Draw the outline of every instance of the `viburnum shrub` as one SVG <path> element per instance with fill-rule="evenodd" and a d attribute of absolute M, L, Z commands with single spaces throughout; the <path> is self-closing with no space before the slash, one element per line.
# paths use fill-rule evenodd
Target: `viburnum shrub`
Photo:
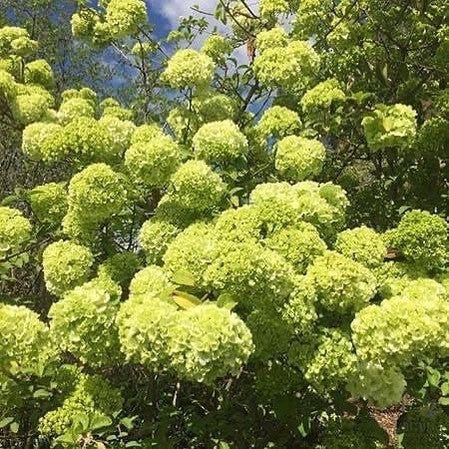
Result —
<path fill-rule="evenodd" d="M 7 25 L 0 28 L 0 135 L 8 136 L 0 147 L 16 155 L 0 166 L 7 179 L 20 175 L 0 196 L 0 446 L 10 448 L 270 448 L 429 448 L 448 448 L 449 390 L 449 243 L 448 236 L 449 62 L 448 2 L 441 0 L 426 2 L 260 0 L 258 7 L 239 0 L 219 1 L 214 15 L 193 6 L 196 12 L 221 21 L 223 26 L 207 32 L 207 21 L 191 15 L 163 40 L 151 25 L 152 5 L 142 0 L 102 0 L 97 3 L 79 1 L 70 21 L 72 47 L 94 52 L 103 63 L 118 53 L 130 86 L 119 90 L 113 80 L 107 93 L 77 84 L 65 89 L 65 65 L 54 64 L 31 29 Z M 409 422 L 419 416 L 438 419 L 415 447 Z M 53 1 L 42 0 L 31 4 L 52 14 Z M 400 419 L 385 430 L 385 414 Z"/>

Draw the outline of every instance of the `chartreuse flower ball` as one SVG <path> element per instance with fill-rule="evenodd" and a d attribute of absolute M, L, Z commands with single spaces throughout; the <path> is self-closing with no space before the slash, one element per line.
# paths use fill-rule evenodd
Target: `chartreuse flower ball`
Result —
<path fill-rule="evenodd" d="M 56 140 L 63 134 L 63 127 L 54 123 L 41 123 L 37 122 L 29 125 L 23 130 L 22 145 L 22 149 L 24 153 L 34 160 L 42 160 L 46 162 L 51 162 L 60 159 L 64 154 L 64 146 L 59 146 Z"/>
<path fill-rule="evenodd" d="M 176 89 L 188 87 L 204 87 L 210 84 L 215 69 L 213 60 L 207 55 L 196 51 L 192 49 L 181 49 L 176 52 L 169 60 L 166 68 L 162 75 L 161 80 L 166 83 L 171 87 Z"/>
<path fill-rule="evenodd" d="M 393 147 L 406 148 L 410 146 L 416 135 L 417 122 L 416 121 L 416 113 L 409 105 L 397 104 L 389 106 L 380 103 L 373 112 L 362 120 L 362 124 L 369 147 L 374 150 L 379 150 L 384 148 Z"/>
<path fill-rule="evenodd" d="M 68 200 L 70 210 L 75 212 L 81 216 L 87 218 L 92 222 L 100 222 L 119 212 L 125 204 L 127 191 L 124 186 L 123 179 L 106 164 L 102 163 L 90 165 L 80 172 L 73 176 L 69 184 L 68 191 Z"/>
<path fill-rule="evenodd" d="M 115 320 L 118 309 L 118 303 L 112 299 L 109 293 L 100 286 L 85 284 L 66 293 L 62 299 L 52 305 L 48 314 L 51 320 L 50 325 L 51 334 L 61 351 L 66 351 L 70 353 L 82 362 L 94 366 L 104 366 L 116 363 L 120 357 L 117 329 L 115 325 Z"/>
<path fill-rule="evenodd" d="M 316 291 L 319 305 L 326 310 L 330 312 L 347 313 L 353 313 L 367 306 L 369 301 L 375 294 L 377 285 L 376 280 L 371 271 L 359 263 L 352 260 L 334 251 L 327 251 L 324 255 L 317 258 L 307 271 L 307 276 L 311 276 Z"/>
<path fill-rule="evenodd" d="M 30 84 L 38 84 L 42 86 L 47 89 L 53 88 L 54 84 L 54 76 L 51 67 L 45 60 L 40 59 L 27 63 L 25 66 L 24 73 L 24 77 L 25 83 Z"/>
<path fill-rule="evenodd" d="M 48 224 L 52 226 L 59 226 L 67 211 L 68 207 L 65 183 L 54 183 L 52 182 L 35 187 L 30 193 L 30 200 L 31 208 L 34 214 L 40 222 Z"/>
<path fill-rule="evenodd" d="M 272 106 L 265 111 L 262 116 L 256 127 L 257 133 L 265 139 L 271 136 L 278 139 L 294 134 L 301 129 L 301 122 L 298 114 L 294 111 L 282 106 Z"/>
<path fill-rule="evenodd" d="M 167 272 L 160 267 L 155 265 L 150 265 L 137 272 L 134 276 L 129 286 L 130 298 L 132 298 L 144 302 L 147 298 L 158 297 L 159 299 L 168 298 L 174 289 L 174 285 L 170 280 Z"/>
<path fill-rule="evenodd" d="M 312 178 L 320 173 L 322 169 L 326 155 L 326 151 L 324 145 L 316 139 L 311 139 L 295 136 L 288 136 L 279 141 L 277 145 L 277 149 L 275 159 L 275 167 L 281 176 L 291 181 L 301 181 Z"/>
<path fill-rule="evenodd" d="M 151 123 L 140 125 L 135 129 L 131 139 L 131 144 L 139 144 L 150 143 L 154 139 L 164 135 L 162 130 L 157 124 Z"/>
<path fill-rule="evenodd" d="M 115 38 L 125 37 L 138 31 L 139 27 L 144 25 L 147 20 L 147 13 L 145 1 L 141 0 L 111 0 L 107 3 L 106 12 L 106 20 L 110 34 Z"/>
<path fill-rule="evenodd" d="M 368 267 L 373 268 L 381 265 L 383 262 L 387 252 L 387 249 L 382 236 L 372 229 L 365 226 L 360 227 L 343 231 L 338 235 L 335 244 L 335 250 L 348 257 Z"/>
<path fill-rule="evenodd" d="M 162 263 L 162 259 L 169 245 L 173 240 L 181 231 L 177 226 L 167 221 L 154 219 L 149 219 L 141 227 L 139 235 L 139 242 L 145 253 L 148 264 L 156 264 L 158 265 Z"/>
<path fill-rule="evenodd" d="M 205 41 L 200 51 L 210 57 L 213 61 L 217 63 L 222 62 L 232 53 L 233 49 L 230 39 L 220 35 L 216 34 L 211 34 Z"/>
<path fill-rule="evenodd" d="M 414 210 L 407 213 L 401 220 L 397 228 L 389 234 L 391 245 L 406 257 L 406 259 L 419 265 L 428 270 L 444 268 L 449 259 L 448 248 L 448 223 L 442 218 L 426 211 Z"/>
<path fill-rule="evenodd" d="M 76 435 L 75 431 L 79 431 L 79 422 L 75 419 L 82 414 L 87 418 L 88 428 L 83 431 L 94 432 L 95 428 L 90 429 L 88 425 L 100 421 L 112 422 L 112 418 L 116 416 L 123 406 L 123 399 L 118 389 L 112 387 L 110 383 L 98 375 L 89 375 L 82 373 L 73 390 L 65 400 L 60 407 L 48 412 L 39 419 L 39 432 L 45 435 L 54 437 L 61 436 L 65 434 L 72 434 Z"/>
<path fill-rule="evenodd" d="M 268 18 L 273 15 L 284 13 L 288 13 L 291 8 L 289 0 L 259 0 L 259 5 L 261 16 L 265 18 Z"/>
<path fill-rule="evenodd" d="M 199 123 L 219 122 L 227 120 L 232 120 L 235 116 L 238 109 L 236 100 L 227 95 L 221 94 L 217 94 L 212 91 L 204 91 L 206 92 L 201 92 L 193 98 L 192 103 L 195 115 L 199 119 Z"/>
<path fill-rule="evenodd" d="M 53 294 L 60 295 L 76 286 L 80 285 L 86 280 L 93 262 L 93 256 L 89 249 L 73 242 L 63 240 L 49 244 L 45 249 L 42 256 L 42 263 L 44 271 L 44 276 L 47 289 Z"/>
<path fill-rule="evenodd" d="M 227 309 L 218 307 L 213 304 L 203 304 L 178 313 L 175 322 L 168 328 L 167 337 L 167 348 L 171 369 L 175 371 L 177 375 L 184 379 L 211 384 L 218 378 L 231 374 L 237 374 L 242 365 L 247 361 L 254 348 L 250 332 L 242 320 L 234 313 Z"/>
<path fill-rule="evenodd" d="M 91 102 L 83 98 L 75 97 L 76 98 L 71 98 L 63 102 L 60 107 L 58 113 L 58 117 L 61 124 L 65 125 L 77 118 L 82 117 L 94 118 L 95 114 L 95 110 Z"/>
<path fill-rule="evenodd" d="M 323 255 L 327 248 L 326 244 L 321 238 L 317 230 L 312 224 L 300 221 L 297 225 L 281 229 L 269 235 L 265 242 L 266 246 L 284 256 L 286 260 L 294 266 L 297 272 L 304 274 L 311 263 L 319 256 Z"/>
<path fill-rule="evenodd" d="M 114 159 L 122 158 L 126 150 L 129 148 L 134 131 L 135 133 L 136 126 L 130 120 L 123 120 L 112 115 L 104 115 L 98 122 L 101 127 L 106 130 L 106 131 L 110 137 L 111 144 L 112 146 L 109 153 Z"/>
<path fill-rule="evenodd" d="M 45 367 L 52 359 L 57 354 L 51 344 L 48 327 L 41 321 L 36 313 L 23 306 L 17 306 L 0 304 L 0 370 L 15 376 L 41 375 Z"/>
<path fill-rule="evenodd" d="M 212 170 L 204 161 L 198 160 L 190 160 L 181 165 L 178 169 L 172 176 L 170 182 L 170 189 L 169 193 L 182 208 L 194 211 L 202 212 L 212 208 L 218 206 L 224 197 L 226 190 L 226 186 L 219 175 Z"/>
<path fill-rule="evenodd" d="M 99 277 L 108 277 L 121 286 L 127 286 L 135 274 L 139 269 L 141 265 L 139 257 L 131 252 L 126 251 L 114 254 L 101 263 L 98 268 L 97 273 Z"/>
<path fill-rule="evenodd" d="M 19 210 L 7 207 L 0 207 L 0 257 L 9 252 L 16 252 L 22 248 L 30 240 L 32 227 L 28 219 L 24 217 Z"/>
<path fill-rule="evenodd" d="M 256 47 L 259 52 L 263 52 L 268 49 L 272 48 L 276 48 L 283 47 L 287 46 L 289 41 L 287 32 L 280 26 L 276 26 L 269 30 L 263 31 L 257 34 L 255 43 Z"/>
<path fill-rule="evenodd" d="M 211 164 L 224 164 L 231 163 L 245 156 L 248 151 L 248 141 L 245 135 L 239 129 L 237 125 L 230 120 L 211 122 L 204 125 L 200 128 L 193 138 L 193 143 L 194 153 L 197 158 L 202 159 Z"/>
<path fill-rule="evenodd" d="M 306 92 L 300 102 L 302 108 L 305 113 L 312 116 L 328 109 L 334 104 L 342 103 L 346 97 L 337 80 L 333 79 L 329 79 L 316 85 L 316 86 Z"/>
<path fill-rule="evenodd" d="M 179 145 L 168 136 L 160 134 L 154 137 L 147 142 L 135 143 L 125 152 L 125 166 L 132 177 L 143 184 L 148 187 L 160 187 L 166 184 L 179 165 L 181 157 Z"/>

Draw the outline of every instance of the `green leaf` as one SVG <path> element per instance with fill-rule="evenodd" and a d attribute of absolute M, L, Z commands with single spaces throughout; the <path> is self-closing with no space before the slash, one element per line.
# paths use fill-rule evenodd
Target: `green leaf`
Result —
<path fill-rule="evenodd" d="M 428 368 L 427 373 L 427 379 L 430 385 L 434 387 L 437 387 L 441 378 L 441 376 L 440 372 L 435 369 L 431 368 Z"/>
<path fill-rule="evenodd" d="M 47 398 L 52 395 L 51 394 L 51 393 L 44 389 L 38 389 L 33 393 L 33 397 L 36 398 Z"/>
<path fill-rule="evenodd" d="M 233 310 L 238 303 L 232 295 L 228 293 L 223 293 L 218 297 L 216 302 L 217 306 L 228 309 L 229 310 Z"/>
<path fill-rule="evenodd" d="M 176 290 L 173 295 L 173 299 L 179 307 L 180 307 L 185 310 L 196 306 L 202 303 L 202 301 L 197 297 L 188 293 Z"/>
<path fill-rule="evenodd" d="M 3 428 L 10 424 L 10 423 L 14 421 L 14 418 L 12 417 L 7 417 L 0 421 L 0 428 Z"/>
<path fill-rule="evenodd" d="M 15 422 L 13 422 L 10 424 L 10 428 L 11 432 L 16 433 L 18 432 L 19 428 L 19 423 Z"/>
<path fill-rule="evenodd" d="M 176 283 L 177 284 L 188 286 L 192 286 L 192 288 L 195 284 L 195 279 L 193 275 L 189 272 L 184 270 L 179 270 L 172 275 L 172 281 Z"/>
<path fill-rule="evenodd" d="M 449 398 L 447 397 L 440 397 L 438 401 L 441 405 L 445 406 L 449 405 Z"/>
<path fill-rule="evenodd" d="M 132 429 L 134 426 L 134 420 L 138 417 L 136 416 L 132 417 L 125 417 L 120 420 L 120 423 L 125 426 L 128 430 Z"/>
<path fill-rule="evenodd" d="M 91 430 L 95 430 L 107 427 L 111 425 L 112 424 L 112 420 L 107 416 L 99 414 L 95 414 L 91 419 L 90 426 L 89 426 Z"/>

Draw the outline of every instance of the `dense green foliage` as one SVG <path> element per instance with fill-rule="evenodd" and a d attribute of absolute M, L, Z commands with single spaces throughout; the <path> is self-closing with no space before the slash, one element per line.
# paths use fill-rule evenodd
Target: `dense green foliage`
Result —
<path fill-rule="evenodd" d="M 181 19 L 179 27 L 161 40 L 152 24 L 152 4 L 141 0 L 66 1 L 27 0 L 20 4 L 7 0 L 0 8 L 0 365 L 0 447 L 10 448 L 258 448 L 366 449 L 449 448 L 449 243 L 448 239 L 449 129 L 449 6 L 446 0 L 260 0 L 256 6 L 241 0 L 219 0 L 214 12 L 191 6 L 197 15 Z M 126 88 L 105 82 L 104 61 L 118 62 Z M 80 58 L 88 68 L 81 77 L 74 66 Z M 208 29 L 208 19 L 220 22 L 220 28 Z"/>

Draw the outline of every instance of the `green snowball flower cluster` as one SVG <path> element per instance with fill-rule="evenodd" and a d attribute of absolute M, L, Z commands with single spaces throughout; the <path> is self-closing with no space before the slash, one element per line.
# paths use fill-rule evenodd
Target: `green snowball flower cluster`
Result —
<path fill-rule="evenodd" d="M 18 88 L 14 78 L 11 74 L 4 70 L 0 69 L 0 95 L 4 98 L 9 101 L 13 100 L 16 97 Z"/>
<path fill-rule="evenodd" d="M 157 124 L 151 123 L 141 125 L 135 128 L 134 132 L 131 138 L 131 145 L 137 144 L 148 143 L 154 139 L 164 135 L 162 130 Z"/>
<path fill-rule="evenodd" d="M 133 278 L 129 286 L 130 298 L 136 301 L 144 302 L 150 298 L 156 297 L 160 299 L 167 298 L 171 294 L 174 289 L 174 285 L 170 280 L 167 272 L 160 267 L 155 265 L 150 265 L 137 272 Z"/>
<path fill-rule="evenodd" d="M 47 89 L 52 89 L 55 83 L 54 78 L 53 72 L 51 67 L 45 60 L 39 59 L 26 64 L 24 70 L 24 79 L 26 84 L 37 84 L 42 86 Z"/>
<path fill-rule="evenodd" d="M 19 210 L 7 207 L 0 207 L 0 258 L 1 258 L 8 253 L 13 253 L 19 251 L 30 240 L 32 227 L 28 219 L 24 217 Z"/>
<path fill-rule="evenodd" d="M 212 226 L 199 222 L 191 225 L 178 235 L 174 239 L 168 246 L 163 258 L 164 264 L 164 268 L 171 276 L 181 273 L 187 273 L 192 276 L 196 288 L 201 288 L 204 284 L 203 276 L 205 271 L 213 257 L 216 245 L 216 241 Z"/>
<path fill-rule="evenodd" d="M 13 116 L 18 123 L 25 126 L 40 120 L 44 118 L 49 108 L 48 97 L 40 93 L 30 92 L 32 93 L 18 95 L 11 104 L 11 109 Z"/>
<path fill-rule="evenodd" d="M 313 116 L 322 112 L 330 109 L 331 105 L 340 103 L 345 101 L 346 96 L 340 86 L 339 82 L 335 79 L 329 79 L 320 83 L 305 93 L 300 102 L 302 108 L 305 113 L 310 116 Z"/>
<path fill-rule="evenodd" d="M 198 382 L 211 383 L 217 378 L 230 374 L 236 374 L 241 366 L 246 362 L 253 349 L 251 334 L 239 317 L 225 308 L 220 308 L 213 304 L 203 304 L 184 311 L 179 311 L 165 301 L 150 296 L 140 302 L 133 298 L 122 304 L 117 320 L 122 350 L 130 359 L 141 363 L 153 370 L 164 370 L 174 372 L 181 378 Z"/>
<path fill-rule="evenodd" d="M 118 361 L 120 352 L 118 340 L 118 333 L 115 324 L 115 320 L 118 309 L 118 305 L 107 291 L 97 285 L 84 284 L 65 294 L 63 298 L 52 305 L 48 314 L 51 320 L 50 325 L 51 334 L 61 351 L 67 351 L 77 358 L 83 363 L 87 363 L 92 366 L 99 366 L 112 365 Z"/>
<path fill-rule="evenodd" d="M 317 301 L 315 289 L 310 277 L 306 276 L 296 276 L 294 284 L 294 288 L 287 303 L 284 306 L 282 310 L 282 319 L 291 326 L 295 334 L 299 336 L 310 336 L 314 328 L 314 325 L 318 318 L 318 315 L 315 306 L 316 301 Z"/>
<path fill-rule="evenodd" d="M 117 38 L 125 37 L 138 31 L 139 27 L 145 24 L 147 20 L 147 14 L 146 5 L 143 0 L 110 0 L 107 5 L 106 10 L 106 16 L 105 16 L 109 31 L 112 37 Z"/>
<path fill-rule="evenodd" d="M 417 125 L 416 120 L 416 112 L 409 106 L 401 104 L 397 104 L 389 106 L 380 103 L 373 112 L 362 120 L 362 124 L 369 147 L 374 150 L 378 150 L 390 147 L 398 147 L 403 149 L 409 147 L 415 138 Z"/>
<path fill-rule="evenodd" d="M 130 174 L 138 181 L 147 187 L 161 187 L 165 185 L 176 170 L 180 162 L 181 157 L 179 145 L 168 136 L 160 134 L 145 142 L 134 143 L 125 153 L 125 165 Z"/>
<path fill-rule="evenodd" d="M 446 318 L 449 311 L 449 303 L 446 297 L 437 294 L 443 290 L 428 289 L 428 282 L 420 287 L 420 281 L 404 289 L 400 295 L 383 301 L 380 305 L 372 305 L 360 311 L 352 322 L 353 340 L 360 360 L 382 366 L 390 366 L 405 367 L 414 361 L 418 361 L 437 356 L 447 356 L 449 345 L 448 335 L 449 326 Z"/>
<path fill-rule="evenodd" d="M 59 226 L 68 209 L 67 195 L 65 183 L 56 183 L 52 182 L 38 186 L 31 190 L 29 197 L 32 211 L 39 221 L 54 226 Z"/>
<path fill-rule="evenodd" d="M 293 22 L 294 35 L 302 39 L 308 39 L 313 36 L 320 35 L 322 29 L 327 29 L 326 25 L 331 21 L 332 13 L 335 7 L 335 6 L 332 0 L 302 0 L 299 5 L 296 16 Z"/>
<path fill-rule="evenodd" d="M 51 344 L 48 327 L 41 321 L 36 313 L 23 306 L 17 306 L 0 304 L 0 371 L 8 373 L 14 376 L 42 375 L 44 369 L 47 365 L 56 356 L 56 352 Z"/>
<path fill-rule="evenodd" d="M 232 53 L 233 49 L 232 44 L 230 40 L 220 35 L 216 34 L 212 34 L 205 40 L 200 51 L 210 57 L 213 61 L 217 63 L 224 62 L 228 56 Z"/>
<path fill-rule="evenodd" d="M 212 170 L 204 161 L 198 160 L 189 160 L 180 166 L 176 172 L 171 176 L 169 191 L 165 199 L 174 201 L 181 209 L 197 212 L 204 212 L 218 206 L 224 197 L 226 190 L 226 186 L 219 175 Z"/>
<path fill-rule="evenodd" d="M 168 339 L 167 343 L 171 368 L 181 377 L 190 380 L 211 384 L 218 378 L 228 375 L 236 375 L 243 364 L 247 361 L 253 350 L 253 344 L 250 332 L 242 320 L 234 313 L 224 308 L 220 308 L 213 304 L 204 304 L 179 312 L 174 324 L 168 328 Z"/>
<path fill-rule="evenodd" d="M 29 124 L 23 131 L 22 144 L 22 151 L 32 159 L 34 160 L 53 161 L 62 157 L 64 149 L 58 145 L 49 144 L 51 142 L 55 142 L 61 135 L 63 129 L 60 125 L 53 123 L 38 123 Z"/>
<path fill-rule="evenodd" d="M 284 29 L 284 28 L 277 26 L 269 30 L 263 31 L 257 34 L 255 44 L 258 51 L 262 53 L 266 50 L 271 48 L 275 48 L 284 47 L 288 45 L 288 35 Z"/>
<path fill-rule="evenodd" d="M 294 111 L 282 106 L 272 106 L 265 111 L 262 116 L 256 127 L 257 133 L 265 139 L 271 136 L 277 138 L 282 138 L 294 134 L 300 130 L 302 125 L 298 114 Z"/>
<path fill-rule="evenodd" d="M 350 337 L 338 329 L 326 331 L 319 337 L 316 343 L 316 347 L 308 354 L 304 353 L 303 370 L 305 379 L 313 385 L 320 391 L 331 391 L 346 383 L 347 379 L 353 372 L 355 368 L 357 360 Z"/>
<path fill-rule="evenodd" d="M 37 42 L 31 39 L 28 31 L 22 28 L 11 26 L 5 26 L 0 28 L 0 56 L 16 55 L 22 57 L 29 56 L 35 52 L 37 48 Z"/>
<path fill-rule="evenodd" d="M 161 264 L 163 255 L 164 255 L 169 245 L 180 232 L 180 229 L 175 225 L 163 220 L 150 219 L 145 222 L 140 229 L 139 238 L 139 242 L 145 253 L 147 262 L 149 264 Z"/>
<path fill-rule="evenodd" d="M 113 171 L 111 167 L 103 163 L 92 164 L 80 172 L 73 176 L 69 184 L 68 191 L 69 213 L 75 214 L 82 221 L 86 221 L 92 223 L 99 223 L 117 213 L 121 210 L 125 203 L 127 193 L 120 175 Z"/>
<path fill-rule="evenodd" d="M 260 13 L 262 17 L 268 17 L 279 14 L 283 13 L 287 13 L 291 10 L 290 4 L 288 0 L 259 0 L 259 5 Z"/>
<path fill-rule="evenodd" d="M 97 274 L 99 278 L 109 278 L 114 282 L 122 286 L 128 286 L 135 273 L 139 270 L 141 264 L 138 256 L 132 252 L 124 251 L 126 252 L 117 253 L 107 259 L 98 267 Z"/>
<path fill-rule="evenodd" d="M 193 138 L 193 143 L 194 153 L 197 158 L 202 159 L 211 164 L 223 164 L 232 163 L 245 156 L 248 151 L 248 140 L 235 123 L 230 120 L 224 120 L 207 123 L 200 128 Z"/>
<path fill-rule="evenodd" d="M 132 137 L 135 131 L 136 127 L 133 122 L 127 120 L 123 120 L 113 115 L 105 114 L 98 122 L 100 126 L 104 129 L 109 136 L 111 141 L 111 154 L 121 159 L 123 155 L 130 145 Z"/>
<path fill-rule="evenodd" d="M 449 256 L 448 249 L 448 224 L 444 219 L 436 215 L 431 214 L 426 211 L 414 210 L 409 212 L 404 216 L 396 229 L 392 231 L 389 235 L 391 245 L 405 256 L 410 261 L 420 265 L 425 269 L 429 270 L 438 269 L 443 269 L 448 261 Z"/>
<path fill-rule="evenodd" d="M 93 256 L 89 249 L 74 242 L 61 240 L 50 244 L 45 249 L 42 256 L 42 262 L 46 287 L 52 294 L 60 295 L 76 286 L 80 285 L 86 280 L 93 262 Z"/>
<path fill-rule="evenodd" d="M 236 114 L 237 108 L 236 101 L 232 98 L 223 94 L 216 94 L 212 92 L 206 92 L 193 98 L 192 104 L 196 117 L 200 123 L 218 122 L 228 120 L 232 120 Z"/>
<path fill-rule="evenodd" d="M 356 371 L 348 378 L 347 390 L 355 397 L 360 397 L 375 405 L 380 408 L 384 408 L 396 404 L 400 403 L 406 387 L 406 382 L 402 373 L 397 369 L 393 367 L 389 367 L 385 368 L 381 366 L 370 363 L 365 363 L 358 366 Z"/>
<path fill-rule="evenodd" d="M 303 274 L 307 271 L 308 266 L 319 256 L 323 255 L 327 248 L 326 244 L 321 238 L 317 230 L 311 223 L 301 222 L 296 225 L 277 230 L 267 237 L 264 242 L 266 246 L 284 256 L 286 260 L 292 264 L 297 272 Z"/>
<path fill-rule="evenodd" d="M 73 391 L 64 401 L 60 407 L 45 414 L 39 421 L 39 430 L 42 434 L 55 437 L 60 436 L 75 430 L 77 425 L 76 418 L 81 414 L 86 415 L 88 423 L 101 422 L 107 421 L 112 422 L 112 418 L 120 411 L 123 404 L 123 400 L 119 391 L 99 375 L 91 375 L 81 374 L 80 379 Z M 83 429 L 87 432 L 90 429 Z"/>
<path fill-rule="evenodd" d="M 309 83 L 310 77 L 315 73 L 319 66 L 320 60 L 318 55 L 309 43 L 304 41 L 292 41 L 287 46 L 268 48 L 254 59 L 254 70 L 257 77 L 263 84 L 272 87 L 279 87 L 289 92 L 304 89 Z"/>
<path fill-rule="evenodd" d="M 255 347 L 253 357 L 259 361 L 267 361 L 282 354 L 287 352 L 292 335 L 292 328 L 283 321 L 279 313 L 274 310 L 270 310 L 256 309 L 251 312 L 245 320 L 245 323 L 248 327 L 251 333 L 253 341 Z"/>
<path fill-rule="evenodd" d="M 219 293 L 227 293 L 232 295 L 240 302 L 250 307 L 271 307 L 285 302 L 293 289 L 294 270 L 292 266 L 279 254 L 262 246 L 255 242 L 246 242 L 222 241 L 216 248 L 215 256 L 204 274 L 204 281 Z"/>
<path fill-rule="evenodd" d="M 364 308 L 375 294 L 377 285 L 375 276 L 364 266 L 334 251 L 328 251 L 322 256 L 318 257 L 307 271 L 307 276 L 311 277 L 316 290 L 319 305 L 330 312 L 347 313 L 352 313 Z"/>
<path fill-rule="evenodd" d="M 348 257 L 368 267 L 373 268 L 380 266 L 383 262 L 387 252 L 387 248 L 381 235 L 380 235 L 374 230 L 365 226 L 360 227 L 343 231 L 338 235 L 334 246 L 335 250 Z"/>
<path fill-rule="evenodd" d="M 275 167 L 281 176 L 291 181 L 302 181 L 317 175 L 321 172 L 326 155 L 326 151 L 324 145 L 316 139 L 311 139 L 295 136 L 288 136 L 279 141 L 277 145 L 277 149 L 275 159 Z"/>
<path fill-rule="evenodd" d="M 81 117 L 94 118 L 95 114 L 95 109 L 90 101 L 83 98 L 75 97 L 66 100 L 62 103 L 59 109 L 58 113 L 58 117 L 61 124 L 65 125 L 76 119 Z"/>
<path fill-rule="evenodd" d="M 177 51 L 169 60 L 166 68 L 161 77 L 162 81 L 174 89 L 189 87 L 206 87 L 212 80 L 213 74 L 215 69 L 213 60 L 204 53 L 200 53 L 192 49 L 183 49 Z"/>

